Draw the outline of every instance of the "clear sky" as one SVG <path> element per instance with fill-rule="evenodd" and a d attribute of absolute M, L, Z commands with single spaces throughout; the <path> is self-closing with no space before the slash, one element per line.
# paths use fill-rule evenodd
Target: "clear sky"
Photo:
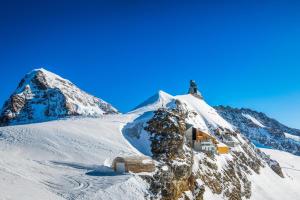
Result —
<path fill-rule="evenodd" d="M 86 91 L 109 102 L 124 113 L 161 89 L 173 95 L 187 93 L 188 80 L 195 79 L 207 102 L 212 105 L 230 105 L 236 107 L 247 107 L 262 111 L 284 123 L 300 129 L 300 4 L 295 1 L 208 1 L 148 1 L 136 0 L 78 1 L 48 0 L 30 1 L 0 0 L 0 67 L 1 71 L 0 86 L 0 105 L 13 92 L 23 75 L 34 68 L 44 67 L 70 80 Z"/>

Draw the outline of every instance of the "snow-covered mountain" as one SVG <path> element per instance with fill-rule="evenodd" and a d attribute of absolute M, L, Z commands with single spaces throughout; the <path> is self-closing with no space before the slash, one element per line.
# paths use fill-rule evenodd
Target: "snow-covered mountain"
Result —
<path fill-rule="evenodd" d="M 300 155 L 300 130 L 287 127 L 276 120 L 269 117 L 263 113 L 244 108 L 240 109 L 234 108 L 227 106 L 219 106 L 215 107 L 220 115 L 229 122 L 235 126 L 248 138 L 256 145 L 259 147 L 271 148 L 289 152 L 296 155 Z"/>
<path fill-rule="evenodd" d="M 127 140 L 137 149 L 144 154 L 151 156 L 156 159 L 158 169 L 155 174 L 148 178 L 150 186 L 149 190 L 154 194 L 154 198 L 171 199 L 183 198 L 190 199 L 269 199 L 277 199 L 285 194 L 280 192 L 271 193 L 268 187 L 277 187 L 272 184 L 281 185 L 288 190 L 289 184 L 293 184 L 293 180 L 286 185 L 285 178 L 279 163 L 257 149 L 239 132 L 237 128 L 229 123 L 219 115 L 215 109 L 207 104 L 203 99 L 190 94 L 184 95 L 173 96 L 161 91 L 151 97 L 130 113 L 139 116 L 132 121 L 126 124 L 123 129 L 123 133 Z M 232 147 L 230 153 L 211 156 L 204 153 L 193 151 L 184 139 L 185 124 L 191 124 L 214 137 L 221 143 L 229 137 L 238 144 L 234 147 Z M 263 187 L 267 192 L 260 191 Z M 294 194 L 289 197 L 295 198 Z M 267 179 L 273 181 L 265 181 Z"/>
<path fill-rule="evenodd" d="M 1 190 L 0 199 L 49 199 L 128 200 L 154 199 L 173 200 L 181 199 L 192 200 L 242 200 L 246 199 L 259 200 L 266 200 L 297 199 L 300 195 L 299 189 L 300 184 L 299 165 L 300 161 L 299 157 L 291 155 L 295 161 L 294 165 L 287 165 L 288 161 L 280 152 L 267 151 L 273 156 L 271 158 L 250 143 L 248 139 L 242 135 L 236 127 L 219 115 L 217 111 L 197 95 L 190 94 L 174 96 L 160 91 L 130 112 L 125 114 L 111 115 L 105 115 L 100 118 L 69 118 L 65 120 L 56 120 L 40 123 L 0 127 L 0 186 Z M 187 125 L 191 125 L 205 132 L 216 139 L 222 145 L 229 138 L 236 143 L 227 154 L 211 154 L 193 150 L 187 141 L 186 134 Z M 110 167 L 113 159 L 118 156 L 132 156 L 139 155 L 150 156 L 155 162 L 156 171 L 149 173 L 137 173 L 115 174 Z M 279 158 L 282 163 L 275 161 L 273 157 Z"/>
<path fill-rule="evenodd" d="M 0 125 L 20 124 L 43 121 L 69 116 L 101 116 L 107 114 L 111 114 L 118 113 L 118 111 L 108 103 L 96 97 L 90 95 L 80 89 L 71 82 L 53 73 L 41 68 L 32 71 L 25 75 L 25 76 L 20 82 L 17 88 L 7 101 L 5 102 L 0 115 Z"/>

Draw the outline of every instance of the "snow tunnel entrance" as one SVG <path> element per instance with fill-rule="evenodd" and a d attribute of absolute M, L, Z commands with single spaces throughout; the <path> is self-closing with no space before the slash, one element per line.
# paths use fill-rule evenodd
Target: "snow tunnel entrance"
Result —
<path fill-rule="evenodd" d="M 116 165 L 116 172 L 119 173 L 125 173 L 125 163 L 121 162 L 117 162 Z"/>

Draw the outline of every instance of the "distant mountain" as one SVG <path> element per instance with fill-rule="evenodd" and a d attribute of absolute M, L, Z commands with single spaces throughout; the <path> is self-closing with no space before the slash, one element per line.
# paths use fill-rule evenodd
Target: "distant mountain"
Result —
<path fill-rule="evenodd" d="M 250 139 L 256 146 L 260 147 L 264 147 L 276 149 L 286 151 L 292 153 L 296 155 L 300 155 L 300 130 L 288 127 L 282 124 L 276 120 L 269 117 L 266 114 L 248 109 L 240 109 L 234 108 L 227 106 L 217 106 L 215 108 L 222 117 L 235 126 L 240 130 L 240 132 Z"/>
<path fill-rule="evenodd" d="M 17 88 L 5 103 L 1 111 L 0 118 L 0 125 L 20 124 L 44 121 L 69 116 L 91 116 L 95 117 L 107 114 L 114 114 L 119 112 L 116 109 L 108 103 L 96 97 L 90 95 L 80 89 L 71 82 L 55 74 L 44 69 L 37 69 L 28 73 L 20 82 Z"/>

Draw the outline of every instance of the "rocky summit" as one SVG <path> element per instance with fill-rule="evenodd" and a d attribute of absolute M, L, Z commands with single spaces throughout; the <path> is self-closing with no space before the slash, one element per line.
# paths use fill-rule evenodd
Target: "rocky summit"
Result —
<path fill-rule="evenodd" d="M 99 98 L 93 96 L 83 91 L 71 82 L 53 73 L 41 68 L 42 69 L 36 69 L 25 75 L 20 82 L 17 88 L 4 104 L 0 116 L 0 125 L 22 124 L 49 120 L 69 116 L 90 116 L 95 117 L 110 114 L 114 114 L 119 112 L 113 106 Z"/>

